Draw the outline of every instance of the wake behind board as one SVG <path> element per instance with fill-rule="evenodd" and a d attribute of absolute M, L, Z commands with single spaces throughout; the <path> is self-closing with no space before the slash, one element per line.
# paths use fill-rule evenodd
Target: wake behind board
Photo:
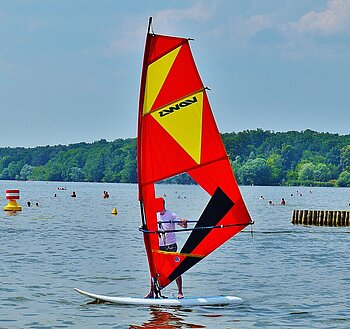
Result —
<path fill-rule="evenodd" d="M 77 292 L 87 297 L 101 301 L 119 304 L 124 305 L 150 305 L 173 306 L 209 306 L 235 304 L 240 304 L 244 301 L 241 298 L 232 296 L 226 296 L 204 297 L 196 297 L 179 299 L 169 298 L 145 298 L 123 297 L 119 297 L 107 296 L 91 293 L 75 288 Z"/>

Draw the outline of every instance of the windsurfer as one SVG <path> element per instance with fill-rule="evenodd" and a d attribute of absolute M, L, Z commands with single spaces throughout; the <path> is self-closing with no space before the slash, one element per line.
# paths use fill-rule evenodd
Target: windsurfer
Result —
<path fill-rule="evenodd" d="M 163 198 L 163 209 L 158 215 L 158 220 L 159 230 L 170 231 L 176 230 L 175 229 L 176 224 L 184 228 L 187 228 L 187 219 L 178 217 L 176 214 L 166 209 L 165 205 L 165 201 Z M 166 252 L 176 252 L 177 250 L 176 236 L 175 232 L 167 232 L 160 235 L 159 240 L 159 250 Z M 177 298 L 180 299 L 184 298 L 182 287 L 182 277 L 180 276 L 175 280 L 178 288 Z M 151 288 L 149 293 L 144 298 L 154 298 L 154 288 L 151 282 Z"/>

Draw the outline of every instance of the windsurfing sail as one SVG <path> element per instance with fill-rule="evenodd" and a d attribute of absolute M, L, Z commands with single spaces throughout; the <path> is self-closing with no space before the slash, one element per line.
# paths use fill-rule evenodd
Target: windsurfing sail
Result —
<path fill-rule="evenodd" d="M 155 34 L 151 32 L 151 18 L 146 39 L 141 81 L 138 123 L 137 154 L 139 197 L 141 209 L 143 234 L 152 281 L 158 289 L 162 289 L 252 222 L 240 192 L 210 107 L 206 91 L 196 67 L 189 45 L 189 39 Z M 159 249 L 159 231 L 156 214 L 163 209 L 163 199 L 156 195 L 154 183 L 185 172 L 210 195 L 209 201 L 187 239 L 179 252 L 164 252 Z M 167 161 L 169 153 L 175 161 Z"/>

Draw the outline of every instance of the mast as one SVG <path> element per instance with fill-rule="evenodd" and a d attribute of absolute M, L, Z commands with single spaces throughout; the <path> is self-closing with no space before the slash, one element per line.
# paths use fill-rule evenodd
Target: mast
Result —
<path fill-rule="evenodd" d="M 147 222 L 144 206 L 144 199 L 142 186 L 141 182 L 142 172 L 142 167 L 141 163 L 142 159 L 142 145 L 141 141 L 142 129 L 142 118 L 145 89 L 146 78 L 147 72 L 147 64 L 149 53 L 151 41 L 151 33 L 152 16 L 149 19 L 148 29 L 146 39 L 142 70 L 141 78 L 139 102 L 138 121 L 137 151 L 137 163 L 138 185 L 139 200 L 140 204 L 141 222 L 143 229 L 148 229 Z M 145 247 L 146 250 L 151 277 L 154 277 L 156 272 L 155 267 L 152 256 L 150 237 L 149 235 L 144 233 L 143 235 Z"/>
<path fill-rule="evenodd" d="M 148 30 L 148 34 L 151 34 L 151 28 L 153 30 L 152 27 L 152 17 L 149 18 Z M 152 32 L 153 35 L 153 31 Z"/>

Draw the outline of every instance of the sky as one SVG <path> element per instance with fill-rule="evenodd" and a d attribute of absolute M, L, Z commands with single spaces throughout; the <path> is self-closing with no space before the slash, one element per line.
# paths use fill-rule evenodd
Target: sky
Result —
<path fill-rule="evenodd" d="M 136 137 L 139 89 L 145 39 L 149 16 L 153 17 L 154 33 L 193 38 L 191 48 L 204 85 L 210 88 L 208 95 L 220 132 L 236 132 L 259 128 L 276 132 L 307 129 L 344 135 L 350 132 L 350 0 L 215 0 L 197 1 L 126 0 L 0 0 L 0 147 L 32 147 L 46 145 L 61 145 Z"/>

